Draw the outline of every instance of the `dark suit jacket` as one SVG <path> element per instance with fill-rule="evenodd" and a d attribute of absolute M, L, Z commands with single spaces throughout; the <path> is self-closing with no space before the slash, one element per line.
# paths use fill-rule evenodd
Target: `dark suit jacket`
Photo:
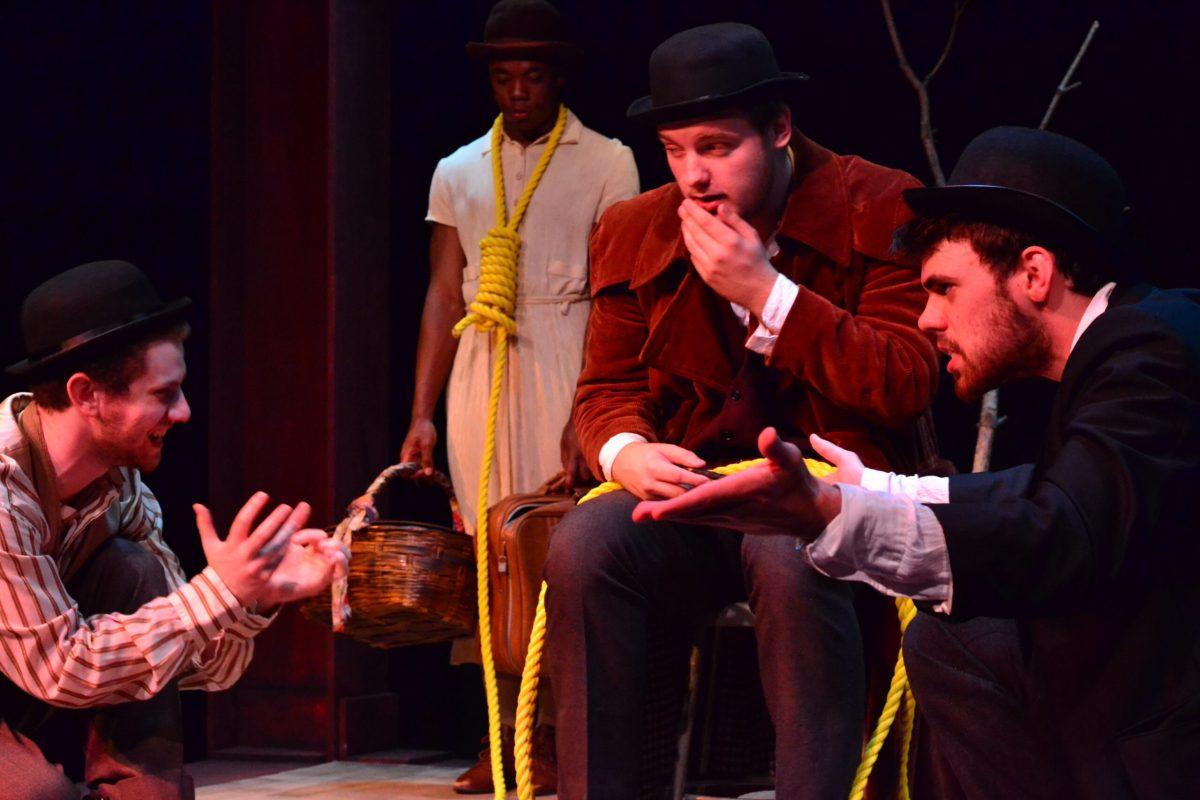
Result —
<path fill-rule="evenodd" d="M 1015 618 L 1019 622 L 1033 700 L 1055 726 L 1060 726 L 1080 761 L 1120 758 L 1129 786 L 1138 797 L 1200 797 L 1200 291 L 1160 291 L 1139 287 L 1115 291 L 1108 309 L 1085 331 L 1068 359 L 1040 459 L 1035 465 L 997 473 L 951 477 L 950 504 L 931 506 L 945 531 L 953 581 L 954 617 L 985 616 Z"/>
<path fill-rule="evenodd" d="M 746 331 L 727 303 L 705 284 L 690 263 L 677 210 L 683 197 L 673 182 L 611 207 L 598 224 L 590 243 L 590 284 L 593 300 L 574 414 L 582 450 L 599 476 L 597 457 L 604 443 L 616 433 L 629 432 L 696 450 L 711 462 L 756 455 L 756 437 L 764 425 L 777 425 L 782 435 L 808 446 L 804 436 L 812 431 L 859 453 L 867 464 L 907 469 L 918 468 L 920 448 L 932 451 L 920 428 L 937 382 L 936 353 L 930 341 L 915 325 L 926 299 L 915 266 L 896 262 L 889 254 L 893 229 L 911 215 L 901 199 L 901 190 L 919 185 L 910 175 L 854 157 L 836 154 L 794 133 L 796 173 L 777 236 L 780 249 L 774 266 L 801 287 L 769 360 L 746 354 Z"/>

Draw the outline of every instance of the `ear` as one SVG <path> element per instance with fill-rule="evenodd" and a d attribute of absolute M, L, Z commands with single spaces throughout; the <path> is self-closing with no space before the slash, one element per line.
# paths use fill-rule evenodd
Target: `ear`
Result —
<path fill-rule="evenodd" d="M 1058 271 L 1054 255 L 1044 247 L 1033 245 L 1024 249 L 1020 255 L 1018 269 L 1016 275 L 1018 291 L 1022 291 L 1031 302 L 1040 305 L 1046 303 L 1050 295 L 1053 283 Z"/>
<path fill-rule="evenodd" d="M 792 120 L 791 111 L 788 106 L 784 105 L 781 111 L 775 118 L 771 125 L 770 132 L 772 146 L 777 149 L 782 149 L 787 147 L 790 141 L 792 134 Z"/>
<path fill-rule="evenodd" d="M 76 372 L 69 377 L 66 383 L 66 392 L 72 407 L 76 409 L 86 417 L 99 417 L 99 387 L 89 376 L 81 372 Z"/>

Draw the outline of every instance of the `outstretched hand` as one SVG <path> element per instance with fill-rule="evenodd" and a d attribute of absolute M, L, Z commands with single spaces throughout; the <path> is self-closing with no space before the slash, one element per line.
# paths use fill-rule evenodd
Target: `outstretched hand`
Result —
<path fill-rule="evenodd" d="M 774 428 L 767 428 L 759 435 L 759 448 L 766 462 L 721 479 L 702 484 L 674 498 L 660 501 L 643 501 L 634 508 L 634 522 L 669 521 L 731 529 L 750 535 L 790 535 L 810 540 L 816 537 L 840 511 L 840 491 L 836 486 L 819 481 L 808 470 L 799 448 L 781 439 Z"/>
<path fill-rule="evenodd" d="M 346 574 L 350 554 L 344 546 L 319 529 L 302 529 L 311 512 L 310 506 L 302 501 L 294 508 L 285 504 L 278 505 L 262 522 L 255 525 L 255 521 L 268 504 L 269 498 L 264 492 L 256 492 L 239 510 L 225 538 L 220 537 L 213 523 L 210 511 L 202 503 L 193 506 L 203 549 L 208 563 L 243 606 L 265 609 L 315 594 L 327 587 L 334 578 Z"/>

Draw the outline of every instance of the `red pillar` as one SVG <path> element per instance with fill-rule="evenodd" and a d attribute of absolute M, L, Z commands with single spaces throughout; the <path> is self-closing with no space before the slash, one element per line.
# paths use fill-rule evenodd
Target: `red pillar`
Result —
<path fill-rule="evenodd" d="M 251 491 L 263 488 L 277 501 L 309 500 L 315 524 L 330 524 L 388 460 L 387 346 L 389 85 L 388 5 L 347 0 L 301 3 L 273 0 L 249 2 L 219 1 L 213 11 L 210 493 L 218 518 L 228 521 Z M 396 702 L 384 686 L 386 665 L 382 654 L 339 638 L 287 608 L 259 639 L 253 664 L 237 686 L 209 702 L 210 750 L 275 750 L 326 758 L 390 746 L 396 730 Z M 369 708 L 370 726 L 359 722 Z"/>

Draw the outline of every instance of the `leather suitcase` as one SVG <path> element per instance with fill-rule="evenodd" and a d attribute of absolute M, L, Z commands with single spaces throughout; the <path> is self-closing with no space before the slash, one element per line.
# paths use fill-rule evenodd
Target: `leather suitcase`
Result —
<path fill-rule="evenodd" d="M 489 510 L 489 565 L 492 641 L 496 668 L 499 673 L 516 676 L 522 673 L 543 577 L 543 570 L 553 529 L 558 522 L 575 504 L 574 498 L 560 494 L 531 493 L 507 497 Z"/>

